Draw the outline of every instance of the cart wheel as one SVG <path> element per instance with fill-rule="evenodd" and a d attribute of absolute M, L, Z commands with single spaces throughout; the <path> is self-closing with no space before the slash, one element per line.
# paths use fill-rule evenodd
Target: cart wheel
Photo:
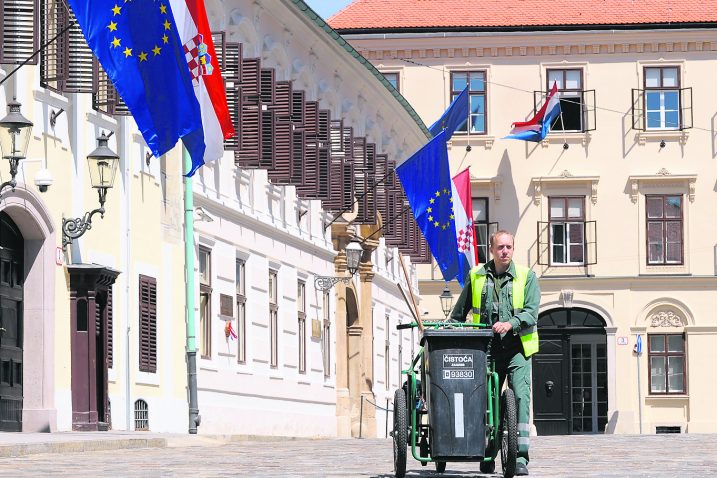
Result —
<path fill-rule="evenodd" d="M 395 391 L 393 407 L 394 412 L 393 433 L 393 446 L 395 474 L 396 478 L 404 478 L 406 470 L 407 440 L 408 433 L 406 395 L 401 387 Z"/>
<path fill-rule="evenodd" d="M 491 461 L 484 461 L 480 463 L 480 469 L 481 473 L 489 474 L 493 474 L 495 472 L 496 464 L 495 460 Z"/>
<path fill-rule="evenodd" d="M 501 461 L 504 478 L 511 478 L 515 475 L 518 446 L 517 415 L 515 396 L 512 390 L 508 388 L 503 393 L 501 399 L 501 414 L 500 431 L 499 435 L 501 438 Z"/>
<path fill-rule="evenodd" d="M 436 461 L 435 463 L 436 471 L 439 473 L 443 473 L 445 472 L 447 463 L 442 461 Z"/>

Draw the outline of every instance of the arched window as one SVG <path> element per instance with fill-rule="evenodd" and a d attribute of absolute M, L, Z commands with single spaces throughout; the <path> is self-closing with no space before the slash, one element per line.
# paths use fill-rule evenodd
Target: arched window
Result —
<path fill-rule="evenodd" d="M 540 315 L 538 322 L 538 329 L 560 329 L 564 328 L 579 329 L 583 329 L 604 328 L 606 325 L 603 319 L 598 315 L 590 310 L 577 308 L 559 309 L 552 310 Z"/>

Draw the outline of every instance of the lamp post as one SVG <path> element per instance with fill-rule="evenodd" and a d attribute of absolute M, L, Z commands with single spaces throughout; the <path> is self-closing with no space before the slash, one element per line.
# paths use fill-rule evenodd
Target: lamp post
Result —
<path fill-rule="evenodd" d="M 87 156 L 92 187 L 98 190 L 100 207 L 89 212 L 80 218 L 63 219 L 62 225 L 63 239 L 63 247 L 72 243 L 73 239 L 81 237 L 87 230 L 91 229 L 93 216 L 98 212 L 102 218 L 105 212 L 104 205 L 106 198 L 107 190 L 113 187 L 114 180 L 119 158 L 119 156 L 107 146 L 110 135 L 105 135 L 104 132 L 97 138 L 98 147 L 91 153 Z"/>
<path fill-rule="evenodd" d="M 315 275 L 315 288 L 320 291 L 326 291 L 332 288 L 336 283 L 341 282 L 348 284 L 358 269 L 363 249 L 360 242 L 354 238 L 345 248 L 347 267 L 350 276 L 346 277 L 324 276 Z"/>
<path fill-rule="evenodd" d="M 441 303 L 442 310 L 444 314 L 444 319 L 447 319 L 452 309 L 453 303 L 453 297 L 447 285 L 446 285 L 443 290 L 440 296 L 439 296 Z"/>
<path fill-rule="evenodd" d="M 10 164 L 10 169 L 11 179 L 5 182 L 0 185 L 0 197 L 3 190 L 9 185 L 14 192 L 16 185 L 16 176 L 19 163 L 26 155 L 33 123 L 24 117 L 20 111 L 21 105 L 14 97 L 12 101 L 8 103 L 8 113 L 0 122 L 0 148 L 3 158 L 8 160 Z"/>

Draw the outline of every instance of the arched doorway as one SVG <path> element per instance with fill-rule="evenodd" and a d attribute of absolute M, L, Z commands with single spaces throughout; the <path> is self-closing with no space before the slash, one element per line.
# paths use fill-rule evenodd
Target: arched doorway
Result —
<path fill-rule="evenodd" d="M 538 326 L 540 337 L 540 350 L 533 358 L 533 421 L 539 435 L 550 435 L 603 433 L 607 424 L 608 398 L 607 343 L 604 319 L 590 310 L 577 308 L 551 310 L 539 315 Z"/>
<path fill-rule="evenodd" d="M 16 224 L 5 212 L 0 212 L 0 431 L 22 431 L 23 393 L 23 341 L 24 329 L 23 325 L 24 239 Z"/>

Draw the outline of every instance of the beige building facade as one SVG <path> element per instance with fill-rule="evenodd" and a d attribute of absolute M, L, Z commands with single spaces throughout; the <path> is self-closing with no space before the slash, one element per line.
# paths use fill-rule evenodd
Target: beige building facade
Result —
<path fill-rule="evenodd" d="M 485 28 L 480 22 L 465 28 L 442 28 L 425 17 L 421 31 L 383 23 L 380 14 L 367 21 L 360 13 L 371 1 L 350 6 L 329 21 L 363 55 L 392 80 L 428 125 L 436 120 L 465 84 L 470 84 L 472 132 L 457 132 L 448 146 L 452 174 L 470 166 L 475 224 L 482 255 L 487 249 L 487 233 L 498 228 L 516 232 L 515 261 L 531 266 L 540 279 L 542 293 L 539 326 L 541 349 L 533 361 L 533 423 L 537 434 L 610 433 L 716 432 L 717 421 L 709 403 L 716 390 L 712 374 L 717 325 L 712 306 L 717 283 L 717 227 L 711 216 L 715 201 L 715 114 L 717 103 L 712 91 L 717 35 L 712 28 L 631 25 L 607 30 L 600 27 L 525 27 Z M 561 92 L 563 115 L 543 142 L 533 143 L 504 139 L 514 122 L 531 118 L 554 82 Z M 432 316 L 442 317 L 438 296 L 445 285 L 436 267 L 419 266 L 419 286 L 425 306 Z M 455 297 L 460 292 L 456 281 L 449 284 Z M 536 15 L 527 4 L 526 19 Z M 365 22 L 351 27 L 360 16 Z"/>

